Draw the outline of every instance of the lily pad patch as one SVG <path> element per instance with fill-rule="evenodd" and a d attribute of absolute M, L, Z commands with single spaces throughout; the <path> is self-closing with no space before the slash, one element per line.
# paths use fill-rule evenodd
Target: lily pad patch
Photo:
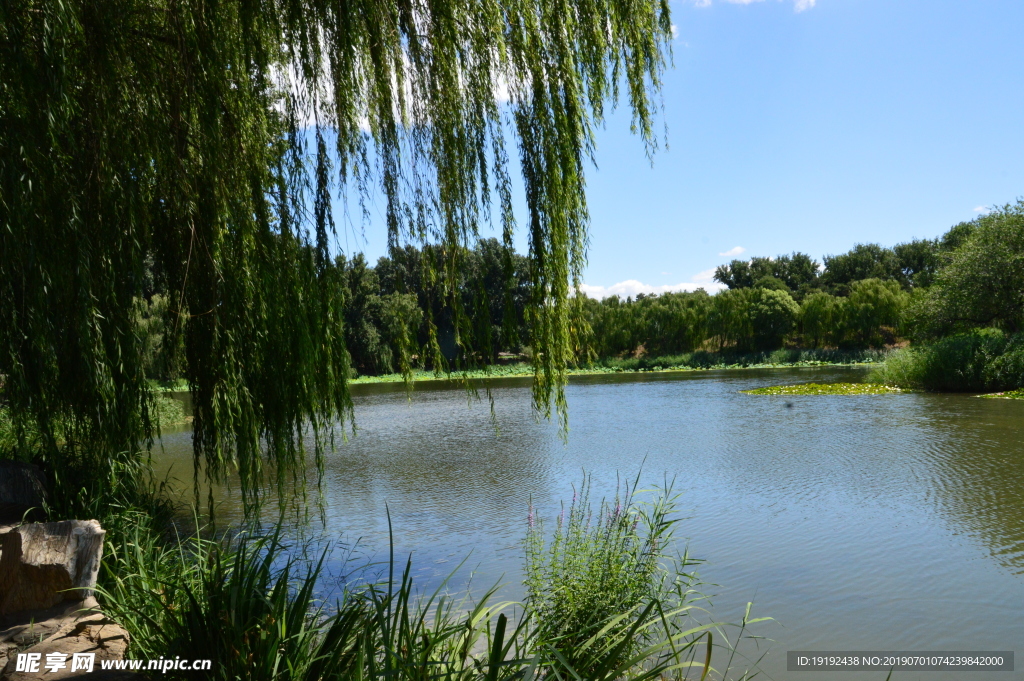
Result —
<path fill-rule="evenodd" d="M 1024 399 L 1024 389 L 1018 389 L 1016 390 L 979 395 L 980 397 L 989 398 L 1014 399 Z"/>
<path fill-rule="evenodd" d="M 890 394 L 908 392 L 898 387 L 871 383 L 840 383 L 824 384 L 808 383 L 799 385 L 772 386 L 741 391 L 746 394 L 759 395 L 783 395 L 787 396 L 810 395 L 873 395 Z"/>

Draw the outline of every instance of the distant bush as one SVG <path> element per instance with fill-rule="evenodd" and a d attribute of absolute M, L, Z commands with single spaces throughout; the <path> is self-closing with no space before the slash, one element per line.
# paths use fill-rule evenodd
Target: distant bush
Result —
<path fill-rule="evenodd" d="M 983 392 L 1018 388 L 1024 385 L 1024 346 L 1020 337 L 1008 338 L 1002 330 L 989 328 L 949 336 L 930 344 L 903 349 L 890 355 L 881 366 L 872 373 L 871 380 L 889 385 L 937 391 Z"/>
<path fill-rule="evenodd" d="M 985 376 L 987 384 L 998 390 L 1013 390 L 1024 386 L 1024 334 L 1016 334 L 1009 339 L 1003 353 L 991 360 L 986 367 Z"/>
<path fill-rule="evenodd" d="M 626 371 L 637 371 L 663 369 L 706 369 L 755 366 L 809 366 L 825 364 L 860 364 L 881 362 L 887 355 L 886 351 L 876 350 L 801 349 L 778 349 L 772 351 L 741 353 L 733 351 L 711 352 L 702 351 L 675 355 L 649 355 L 637 358 L 604 358 L 589 366 Z"/>

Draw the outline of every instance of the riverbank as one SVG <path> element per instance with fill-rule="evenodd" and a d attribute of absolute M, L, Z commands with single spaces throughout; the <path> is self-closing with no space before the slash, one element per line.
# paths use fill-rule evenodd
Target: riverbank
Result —
<path fill-rule="evenodd" d="M 633 358 L 604 358 L 588 364 L 570 368 L 566 372 L 571 376 L 599 375 L 613 373 L 677 372 L 761 368 L 790 368 L 870 365 L 884 362 L 889 350 L 782 349 L 757 353 L 697 352 L 666 356 L 652 356 Z M 427 369 L 414 369 L 411 376 L 412 382 L 438 381 L 442 382 L 498 378 L 533 377 L 534 369 L 528 361 L 496 365 L 466 371 L 437 372 Z M 402 383 L 407 379 L 400 373 L 377 375 L 356 375 L 348 379 L 350 384 Z M 157 393 L 188 392 L 188 383 L 182 379 L 172 381 L 150 381 L 151 389 Z"/>
<path fill-rule="evenodd" d="M 683 372 L 759 368 L 792 368 L 873 365 L 883 361 L 887 353 L 879 350 L 807 350 L 796 349 L 744 354 L 698 352 L 679 355 L 632 358 L 606 358 L 591 364 L 567 369 L 568 376 L 582 376 L 615 373 Z M 440 375 L 430 370 L 415 370 L 412 375 L 413 382 L 430 381 L 454 381 L 499 378 L 533 377 L 533 367 L 528 362 L 514 364 L 493 365 L 486 368 Z M 351 384 L 395 383 L 406 380 L 401 373 L 373 376 L 361 376 L 350 379 Z"/>

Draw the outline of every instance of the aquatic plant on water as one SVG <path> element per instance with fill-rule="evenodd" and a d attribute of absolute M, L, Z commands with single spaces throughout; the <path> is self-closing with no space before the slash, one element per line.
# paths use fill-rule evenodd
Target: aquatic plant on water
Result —
<path fill-rule="evenodd" d="M 1016 390 L 979 395 L 979 397 L 987 398 L 1006 399 L 1024 399 L 1024 388 Z"/>
<path fill-rule="evenodd" d="M 900 387 L 871 383 L 842 383 L 824 384 L 808 383 L 794 385 L 772 386 L 740 391 L 745 394 L 758 395 L 785 395 L 789 396 L 812 395 L 878 395 L 908 392 Z"/>

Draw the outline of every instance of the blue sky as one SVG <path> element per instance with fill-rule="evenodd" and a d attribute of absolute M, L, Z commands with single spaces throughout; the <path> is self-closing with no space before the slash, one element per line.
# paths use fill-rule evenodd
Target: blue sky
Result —
<path fill-rule="evenodd" d="M 710 282 L 710 270 L 733 257 L 772 256 L 799 250 L 816 257 L 845 251 L 858 242 L 896 243 L 916 237 L 933 237 L 988 206 L 1009 202 L 1024 194 L 1024 1 L 1010 0 L 672 0 L 675 66 L 664 75 L 662 122 L 668 125 L 668 146 L 649 163 L 640 140 L 630 135 L 626 109 L 611 117 L 598 139 L 597 168 L 591 170 L 587 187 L 593 224 L 585 279 L 590 295 L 690 288 Z M 343 236 L 342 248 L 364 251 L 374 261 L 387 247 L 381 230 L 369 227 L 364 236 Z"/>

